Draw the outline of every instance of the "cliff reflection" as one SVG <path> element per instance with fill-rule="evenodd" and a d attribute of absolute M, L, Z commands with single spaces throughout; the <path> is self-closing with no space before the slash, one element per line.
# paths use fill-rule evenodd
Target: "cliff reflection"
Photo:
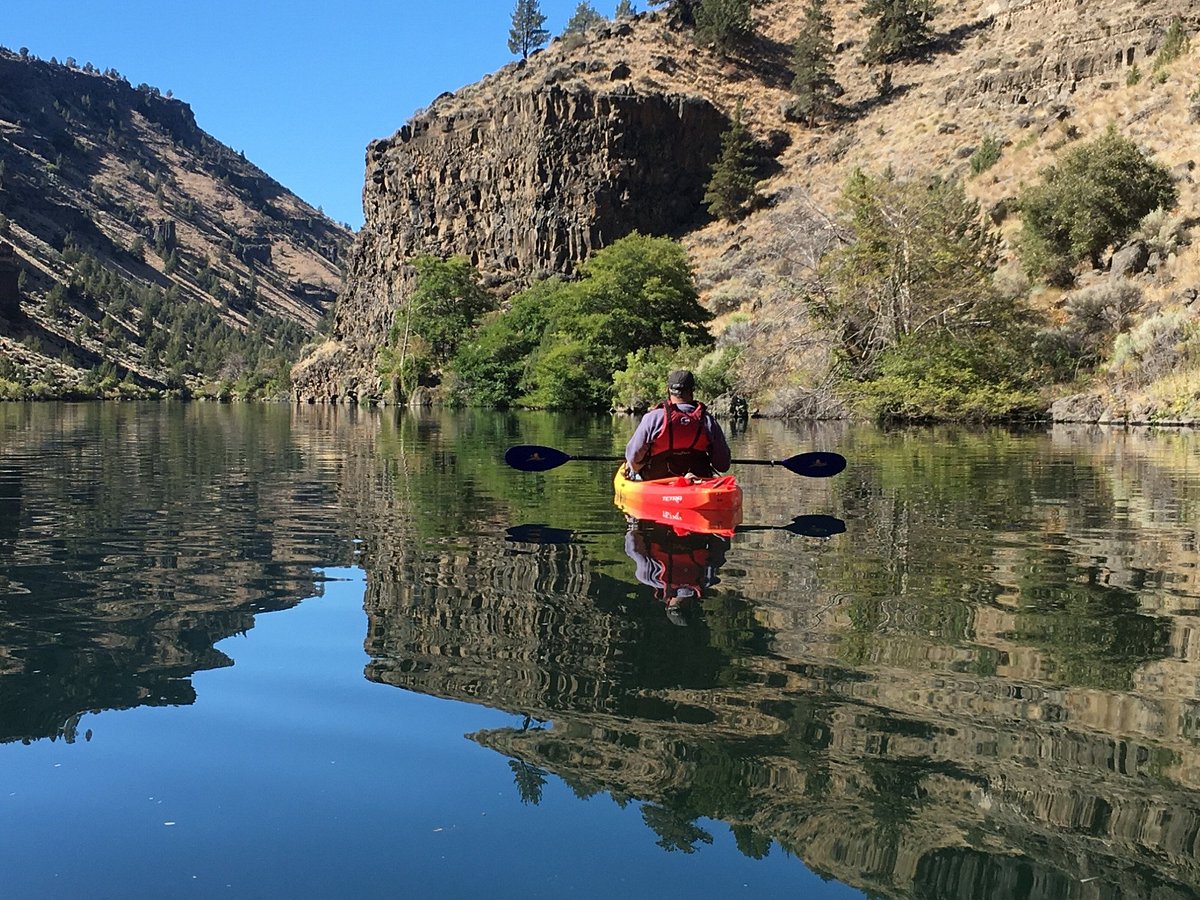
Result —
<path fill-rule="evenodd" d="M 712 838 L 710 818 L 728 824 L 744 854 L 760 857 L 776 844 L 817 871 L 885 897 L 1193 897 L 1200 880 L 1200 724 L 1194 547 L 1190 521 L 1151 512 L 1191 505 L 1200 487 L 1129 452 L 1114 469 L 1112 445 L 1036 436 L 954 435 L 943 444 L 912 436 L 857 435 L 853 471 L 825 499 L 848 522 L 848 533 L 825 541 L 770 530 L 734 536 L 717 581 L 701 590 L 688 628 L 674 628 L 624 552 L 627 535 L 618 528 L 569 534 L 565 543 L 515 542 L 477 532 L 440 554 L 421 554 L 379 536 L 385 567 L 368 566 L 369 678 L 404 688 L 499 707 L 548 726 L 481 731 L 469 737 L 509 758 L 522 800 L 535 804 L 547 776 L 556 775 L 581 797 L 605 793 L 621 804 L 635 800 L 660 847 L 694 853 Z M 768 499 L 756 513 L 779 512 Z"/>
<path fill-rule="evenodd" d="M 232 663 L 215 645 L 222 639 L 252 629 L 257 613 L 289 608 L 315 592 L 313 566 L 335 564 L 341 550 L 330 511 L 335 481 L 320 474 L 322 429 L 294 428 L 289 409 L 124 404 L 36 405 L 0 404 L 0 703 L 0 742 L 46 738 L 74 741 L 81 715 L 102 710 L 193 703 L 192 674 Z"/>

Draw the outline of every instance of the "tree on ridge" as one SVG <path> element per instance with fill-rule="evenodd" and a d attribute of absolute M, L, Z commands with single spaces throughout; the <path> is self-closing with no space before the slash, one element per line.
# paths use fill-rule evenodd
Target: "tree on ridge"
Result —
<path fill-rule="evenodd" d="M 529 53 L 545 45 L 548 39 L 549 33 L 544 27 L 546 16 L 542 14 L 538 0 L 517 0 L 513 12 L 508 44 L 510 52 L 521 55 L 522 59 L 528 58 Z"/>

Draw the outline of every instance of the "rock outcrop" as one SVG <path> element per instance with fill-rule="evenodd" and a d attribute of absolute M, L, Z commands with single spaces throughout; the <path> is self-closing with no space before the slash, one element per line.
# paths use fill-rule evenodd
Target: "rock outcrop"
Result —
<path fill-rule="evenodd" d="M 0 242 L 0 316 L 11 319 L 20 315 L 19 268 L 12 245 L 5 242 Z"/>
<path fill-rule="evenodd" d="M 416 255 L 465 256 L 481 271 L 487 284 L 505 293 L 548 275 L 569 276 L 590 253 L 631 232 L 677 235 L 698 224 L 704 190 L 728 120 L 710 101 L 698 95 L 640 93 L 623 83 L 601 92 L 579 81 L 543 83 L 517 93 L 479 96 L 467 104 L 448 97 L 386 139 L 368 146 L 364 202 L 365 224 L 350 254 L 346 288 L 337 305 L 332 335 L 345 351 L 329 348 L 305 361 L 294 375 L 297 395 L 304 400 L 371 396 L 377 387 L 371 371 L 374 355 L 410 285 L 404 262 Z M 327 364 L 335 357 L 349 369 L 334 373 Z"/>

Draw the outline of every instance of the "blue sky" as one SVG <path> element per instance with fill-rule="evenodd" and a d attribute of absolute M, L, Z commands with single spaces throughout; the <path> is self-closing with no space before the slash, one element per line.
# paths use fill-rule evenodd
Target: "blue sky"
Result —
<path fill-rule="evenodd" d="M 248 158 L 278 181 L 338 221 L 360 227 L 365 147 L 370 140 L 389 135 L 443 91 L 455 91 L 512 60 L 506 44 L 515 0 L 294 0 L 285 3 L 274 0 L 5 0 L 0 6 L 0 44 L 14 51 L 24 47 L 43 59 L 74 57 L 78 64 L 117 69 L 133 84 L 148 83 L 190 104 L 200 127 Z M 551 35 L 560 33 L 579 0 L 539 0 Z M 598 12 L 611 17 L 618 0 L 591 0 Z"/>

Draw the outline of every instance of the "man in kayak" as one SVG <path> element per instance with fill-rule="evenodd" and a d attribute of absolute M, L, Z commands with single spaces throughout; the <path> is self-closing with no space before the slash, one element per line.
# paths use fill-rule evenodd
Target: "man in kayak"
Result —
<path fill-rule="evenodd" d="M 627 445 L 625 455 L 629 476 L 635 479 L 648 480 L 689 474 L 703 478 L 729 469 L 731 453 L 726 438 L 716 420 L 707 412 L 702 404 L 694 401 L 694 376 L 689 370 L 675 370 L 668 377 L 668 400 L 645 414 Z"/>

